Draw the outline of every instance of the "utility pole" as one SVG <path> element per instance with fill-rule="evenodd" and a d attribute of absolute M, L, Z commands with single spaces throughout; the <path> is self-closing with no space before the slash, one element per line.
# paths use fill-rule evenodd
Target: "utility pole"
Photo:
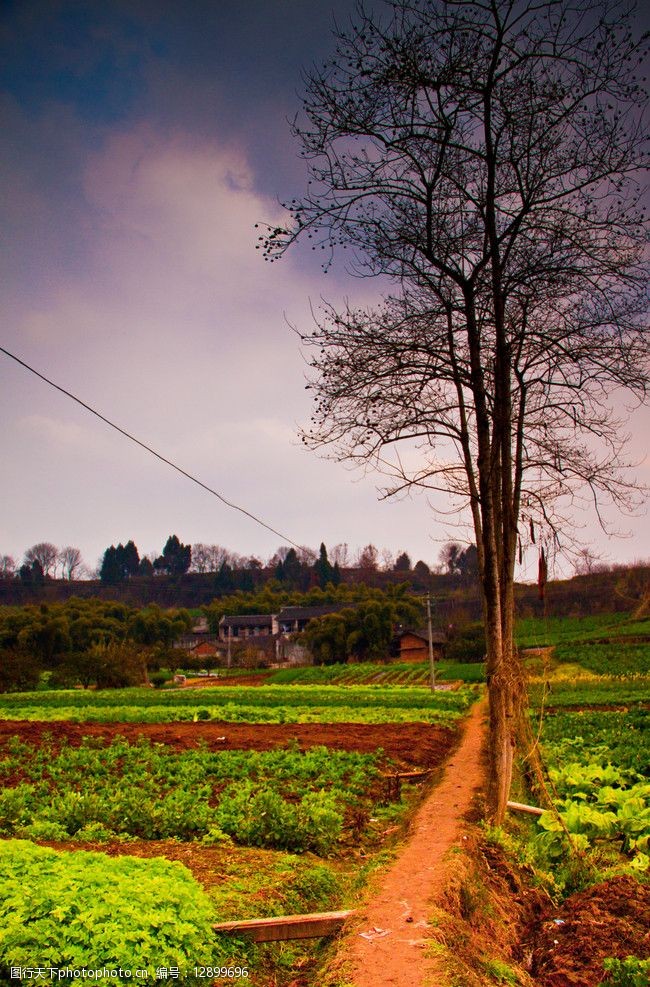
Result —
<path fill-rule="evenodd" d="M 228 628 L 227 645 L 227 668 L 231 668 L 232 657 L 231 654 L 232 628 L 230 624 Z"/>
<path fill-rule="evenodd" d="M 430 595 L 428 592 L 427 597 L 427 607 L 428 629 L 428 646 L 429 654 L 430 676 L 431 690 L 435 692 L 436 685 L 434 660 L 432 640 L 432 631 L 431 602 Z"/>

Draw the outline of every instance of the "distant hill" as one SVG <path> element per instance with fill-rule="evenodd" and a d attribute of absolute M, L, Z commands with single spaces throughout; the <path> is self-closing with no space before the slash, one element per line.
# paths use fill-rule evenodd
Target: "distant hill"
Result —
<path fill-rule="evenodd" d="M 133 577 L 116 585 L 106 585 L 97 580 L 74 581 L 46 579 L 42 585 L 26 585 L 19 579 L 0 580 L 0 605 L 17 605 L 62 602 L 72 597 L 118 600 L 137 607 L 155 603 L 163 607 L 199 607 L 236 589 L 259 589 L 272 579 L 272 571 L 263 569 L 255 573 L 254 586 L 249 584 L 252 576 L 248 570 L 233 570 L 233 585 L 221 588 L 216 573 L 189 573 L 177 578 L 162 575 Z M 533 584 L 517 584 L 516 589 L 517 611 L 520 616 L 549 615 L 586 615 L 607 612 L 631 611 L 650 604 L 650 565 L 620 566 L 563 580 L 553 580 L 547 583 L 544 602 L 540 599 L 538 587 Z M 343 583 L 363 583 L 381 588 L 397 583 L 408 583 L 416 593 L 430 592 L 437 619 L 478 619 L 482 615 L 477 583 L 465 583 L 457 577 L 443 574 L 430 574 L 426 581 L 410 572 L 380 571 L 371 572 L 345 568 L 341 573 Z"/>

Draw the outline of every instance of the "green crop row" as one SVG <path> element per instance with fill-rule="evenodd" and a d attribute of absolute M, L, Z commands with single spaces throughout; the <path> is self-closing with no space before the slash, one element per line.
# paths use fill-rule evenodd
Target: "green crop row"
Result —
<path fill-rule="evenodd" d="M 350 665 L 311 666 L 298 668 L 282 669 L 272 674 L 270 681 L 275 684 L 285 684 L 346 685 L 374 684 L 385 686 L 428 686 L 430 681 L 430 669 L 428 663 L 407 663 L 393 664 L 363 663 Z M 442 662 L 435 667 L 436 681 L 445 682 L 459 680 L 468 683 L 484 682 L 485 678 L 484 664 Z"/>
<path fill-rule="evenodd" d="M 87 739 L 79 748 L 65 745 L 59 749 L 47 742 L 38 749 L 14 739 L 9 743 L 0 764 L 3 778 L 21 780 L 0 792 L 0 835 L 49 839 L 106 839 L 117 834 L 146 839 L 174 838 L 218 841 L 225 834 L 241 844 L 330 853 L 342 833 L 347 810 L 360 804 L 371 806 L 367 796 L 377 775 L 376 756 L 314 748 L 302 754 L 296 750 L 211 752 L 204 747 L 181 753 L 144 741 L 132 746 L 120 739 L 105 747 Z"/>
<path fill-rule="evenodd" d="M 296 706 L 333 707 L 340 705 L 373 708 L 440 708 L 464 711 L 474 698 L 466 689 L 448 693 L 432 693 L 426 688 L 407 689 L 383 687 L 329 688 L 271 685 L 253 686 L 201 688 L 200 693 L 193 689 L 165 691 L 149 689 L 126 689 L 118 691 L 119 705 L 139 708 L 197 706 L 197 699 L 215 707 L 231 703 L 251 707 Z M 48 692 L 30 693 L 13 693 L 0 696 L 0 714 L 25 705 L 49 708 L 65 707 L 69 708 L 110 707 L 116 706 L 116 690 L 53 690 Z"/>
<path fill-rule="evenodd" d="M 139 710 L 135 707 L 102 707 L 98 709 L 73 707 L 65 707 L 44 709 L 38 706 L 17 707 L 10 713 L 3 716 L 5 720 L 62 721 L 97 723 L 137 723 L 160 724 L 174 722 L 203 721 L 234 722 L 268 724 L 323 723 L 363 723 L 370 724 L 420 722 L 444 726 L 453 726 L 463 713 L 457 710 L 431 709 L 360 708 L 351 706 L 327 707 L 250 707 L 231 704 L 215 707 L 204 705 L 195 700 L 195 707 L 165 708 L 152 707 Z"/>
<path fill-rule="evenodd" d="M 463 714 L 477 695 L 469 689 L 433 693 L 423 688 L 393 688 L 314 686 L 265 686 L 232 688 L 221 687 L 168 692 L 140 689 L 106 692 L 59 691 L 55 692 L 12 694 L 0 697 L 0 718 L 11 720 L 69 720 L 77 722 L 131 722 L 154 723 L 208 719 L 230 722 L 274 723 L 323 722 L 354 722 L 365 723 L 410 722 L 451 723 Z"/>
<path fill-rule="evenodd" d="M 540 680 L 532 683 L 530 689 L 530 700 L 532 706 L 540 706 L 543 702 L 545 706 L 555 708 L 561 707 L 610 705 L 621 706 L 639 703 L 648 703 L 650 699 L 650 676 L 639 675 L 623 677 L 587 675 L 583 678 L 563 678 L 556 673 L 548 684 Z"/>

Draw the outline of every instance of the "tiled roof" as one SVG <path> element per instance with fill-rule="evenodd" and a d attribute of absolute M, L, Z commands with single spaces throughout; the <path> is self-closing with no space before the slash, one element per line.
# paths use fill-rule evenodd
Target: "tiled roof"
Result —
<path fill-rule="evenodd" d="M 309 619 L 337 612 L 344 608 L 346 604 L 329 604 L 318 606 L 288 606 L 281 609 L 277 615 L 278 621 L 289 620 L 300 620 Z"/>
<path fill-rule="evenodd" d="M 261 627 L 266 626 L 271 627 L 272 623 L 272 616 L 268 614 L 254 614 L 252 615 L 235 615 L 223 617 L 220 621 L 220 625 L 226 626 L 257 627 Z"/>
<path fill-rule="evenodd" d="M 395 635 L 399 639 L 408 634 L 416 636 L 428 643 L 429 639 L 427 628 L 404 628 Z M 441 630 L 432 629 L 431 640 L 432 644 L 443 644 L 447 642 L 446 634 Z"/>

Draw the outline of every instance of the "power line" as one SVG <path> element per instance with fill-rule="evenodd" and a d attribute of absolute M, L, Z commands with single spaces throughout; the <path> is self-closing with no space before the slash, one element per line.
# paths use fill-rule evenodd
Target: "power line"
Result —
<path fill-rule="evenodd" d="M 141 447 L 161 461 L 217 498 L 228 507 L 239 512 L 290 544 L 296 548 L 301 547 L 286 535 L 280 532 L 252 513 L 227 499 L 221 494 L 198 479 L 130 433 L 120 427 L 79 398 L 47 377 L 0 345 L 0 351 L 52 387 L 71 399 L 125 437 Z"/>

